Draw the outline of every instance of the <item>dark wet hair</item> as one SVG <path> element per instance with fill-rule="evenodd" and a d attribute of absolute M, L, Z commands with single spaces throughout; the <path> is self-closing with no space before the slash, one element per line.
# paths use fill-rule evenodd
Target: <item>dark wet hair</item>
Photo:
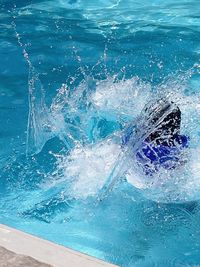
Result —
<path fill-rule="evenodd" d="M 173 103 L 166 100 L 161 99 L 154 105 L 149 108 L 149 116 L 148 123 L 152 125 L 152 130 L 155 126 L 155 130 L 153 130 L 145 140 L 145 141 L 150 142 L 155 142 L 156 144 L 169 145 L 173 143 L 176 138 L 179 133 L 180 135 L 181 117 L 181 112 L 178 106 Z"/>

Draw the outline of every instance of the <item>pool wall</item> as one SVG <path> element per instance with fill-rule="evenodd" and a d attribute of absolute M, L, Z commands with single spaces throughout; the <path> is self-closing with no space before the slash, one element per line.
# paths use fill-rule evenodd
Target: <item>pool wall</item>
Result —
<path fill-rule="evenodd" d="M 117 266 L 102 261 L 90 256 L 78 252 L 70 249 L 39 238 L 4 225 L 0 224 L 0 266 L 4 267 L 19 266 L 27 266 L 27 265 L 35 267 L 48 267 L 52 266 L 57 267 L 98 267 L 102 266 L 107 267 L 112 267 Z"/>

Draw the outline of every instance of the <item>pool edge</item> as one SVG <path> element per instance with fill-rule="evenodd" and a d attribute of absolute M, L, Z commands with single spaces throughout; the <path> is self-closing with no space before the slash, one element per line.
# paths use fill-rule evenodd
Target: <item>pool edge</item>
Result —
<path fill-rule="evenodd" d="M 68 248 L 37 237 L 26 233 L 16 229 L 0 224 L 0 246 L 8 250 L 17 254 L 28 256 L 44 264 L 48 264 L 54 267 L 102 267 L 100 266 L 109 267 L 118 267 L 115 265 L 111 264 L 90 256 Z"/>

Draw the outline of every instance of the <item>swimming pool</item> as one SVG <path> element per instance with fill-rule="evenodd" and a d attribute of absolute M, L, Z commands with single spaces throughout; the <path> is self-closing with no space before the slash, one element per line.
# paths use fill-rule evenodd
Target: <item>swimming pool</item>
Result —
<path fill-rule="evenodd" d="M 1 147 L 0 156 L 1 177 L 0 182 L 0 222 L 124 267 L 133 266 L 194 266 L 200 264 L 200 215 L 199 196 L 200 192 L 199 159 L 200 137 L 199 119 L 200 115 L 199 97 L 200 43 L 200 4 L 198 0 L 165 1 L 161 0 L 146 1 L 121 0 L 97 1 L 68 0 L 45 1 L 12 1 L 2 0 L 0 6 L 0 53 L 1 57 L 0 72 L 0 107 L 1 111 L 0 140 Z M 185 169 L 176 174 L 176 183 L 168 191 L 142 190 L 135 187 L 123 177 L 116 182 L 112 190 L 99 199 L 99 193 L 113 169 L 117 159 L 120 148 L 119 144 L 120 134 L 129 122 L 136 118 L 148 100 L 160 95 L 164 94 L 176 101 L 182 110 L 183 118 L 182 131 L 190 136 L 189 163 Z"/>

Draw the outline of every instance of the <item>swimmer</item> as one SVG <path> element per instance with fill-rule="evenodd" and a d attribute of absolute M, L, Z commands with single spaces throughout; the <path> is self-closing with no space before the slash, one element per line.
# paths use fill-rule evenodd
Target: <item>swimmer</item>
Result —
<path fill-rule="evenodd" d="M 155 103 L 149 103 L 145 108 L 142 114 L 141 118 L 139 118 L 135 130 L 135 139 L 142 139 L 135 148 L 135 142 L 133 152 L 136 159 L 137 164 L 141 166 L 145 174 L 151 176 L 155 173 L 159 171 L 160 168 L 163 168 L 167 170 L 174 169 L 180 165 L 181 165 L 185 162 L 182 158 L 182 154 L 184 150 L 188 145 L 189 138 L 185 135 L 181 135 L 180 131 L 181 123 L 181 112 L 178 106 L 172 102 L 162 99 L 161 99 Z M 133 146 L 133 143 L 129 140 L 131 140 L 134 132 L 133 128 L 129 128 L 125 133 L 123 141 L 123 145 Z"/>

